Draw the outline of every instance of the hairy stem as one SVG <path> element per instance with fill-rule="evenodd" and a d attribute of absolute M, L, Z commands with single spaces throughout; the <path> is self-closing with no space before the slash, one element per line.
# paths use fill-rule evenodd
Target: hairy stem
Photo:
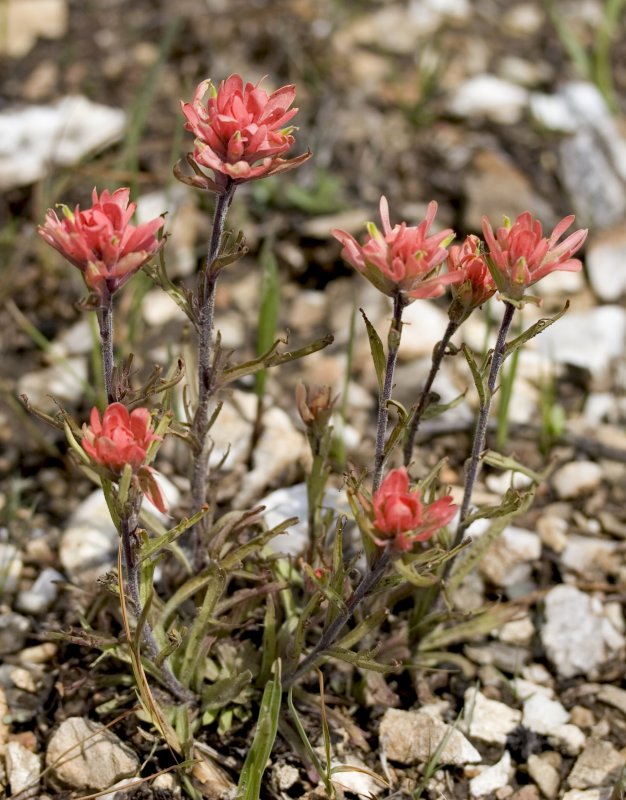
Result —
<path fill-rule="evenodd" d="M 137 513 L 133 512 L 127 516 L 123 516 L 120 522 L 124 561 L 127 592 L 136 618 L 140 620 L 142 609 L 138 564 L 135 551 L 136 541 Z M 176 698 L 184 702 L 195 702 L 196 698 L 194 694 L 184 687 L 173 674 L 165 659 L 160 668 L 164 683 Z M 143 640 L 152 659 L 156 660 L 159 654 L 159 647 L 151 627 L 148 622 L 144 621 L 142 627 L 135 632 L 139 641 Z"/>
<path fill-rule="evenodd" d="M 114 357 L 113 350 L 113 303 L 112 296 L 109 292 L 105 292 L 102 301 L 102 305 L 98 308 L 97 315 L 99 326 L 101 342 L 102 364 L 105 390 L 107 398 L 107 405 L 115 402 L 113 382 Z"/>
<path fill-rule="evenodd" d="M 462 540 L 470 507 L 473 490 L 480 471 L 480 457 L 485 445 L 488 423 L 492 400 L 495 389 L 497 377 L 503 361 L 507 333 L 514 315 L 515 307 L 506 301 L 504 315 L 501 323 L 492 357 L 487 386 L 487 390 L 484 402 L 480 408 L 474 436 L 472 451 L 467 470 L 464 492 L 460 513 L 460 520 L 456 533 L 453 548 L 459 545 Z"/>
<path fill-rule="evenodd" d="M 214 390 L 214 379 L 212 357 L 212 342 L 215 296 L 218 274 L 213 266 L 218 254 L 227 213 L 237 184 L 229 183 L 223 194 L 218 195 L 215 209 L 212 232 L 209 244 L 205 268 L 199 282 L 201 289 L 201 304 L 198 325 L 198 404 L 192 424 L 192 432 L 197 442 L 192 471 L 192 513 L 199 511 L 205 502 L 208 471 L 207 442 L 207 431 L 210 401 Z M 192 549 L 197 553 L 199 545 L 197 525 L 191 533 Z"/>
<path fill-rule="evenodd" d="M 294 672 L 283 681 L 283 689 L 288 689 L 300 678 L 316 665 L 323 656 L 326 650 L 332 646 L 346 624 L 350 620 L 360 604 L 369 594 L 376 587 L 391 559 L 391 552 L 387 549 L 381 553 L 378 559 L 367 571 L 360 582 L 347 601 L 344 608 L 325 630 L 317 644 L 298 666 Z"/>
<path fill-rule="evenodd" d="M 450 320 L 442 339 L 436 346 L 434 351 L 430 370 L 414 411 L 411 420 L 407 433 L 404 448 L 404 463 L 407 467 L 411 461 L 415 439 L 421 420 L 422 416 L 427 407 L 431 390 L 437 374 L 440 368 L 448 345 L 451 338 L 459 327 L 458 323 Z"/>
<path fill-rule="evenodd" d="M 393 297 L 393 316 L 388 335 L 388 348 L 385 375 L 382 389 L 379 395 L 379 399 L 373 481 L 372 493 L 376 492 L 381 483 L 384 461 L 384 451 L 388 419 L 388 402 L 391 397 L 395 367 L 400 343 L 402 327 L 402 315 L 405 304 L 402 294 L 399 290 Z"/>

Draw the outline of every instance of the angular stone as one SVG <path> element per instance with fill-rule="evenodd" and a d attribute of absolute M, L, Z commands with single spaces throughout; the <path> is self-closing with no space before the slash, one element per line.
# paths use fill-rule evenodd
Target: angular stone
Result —
<path fill-rule="evenodd" d="M 6 746 L 5 758 L 7 775 L 12 795 L 19 795 L 22 800 L 29 798 L 37 798 L 39 794 L 39 779 L 41 772 L 41 759 L 39 755 L 31 751 L 18 741 L 9 741 Z"/>
<path fill-rule="evenodd" d="M 379 736 L 382 748 L 387 759 L 404 764 L 424 763 L 429 760 L 443 739 L 448 739 L 439 756 L 439 764 L 459 766 L 470 763 L 478 763 L 482 760 L 480 754 L 466 738 L 457 730 L 436 717 L 422 711 L 405 711 L 394 709 L 388 709 L 381 720 Z"/>
<path fill-rule="evenodd" d="M 481 797 L 485 795 L 491 794 L 504 787 L 509 785 L 511 774 L 511 757 L 509 751 L 505 750 L 503 756 L 497 763 L 492 766 L 488 767 L 477 776 L 471 779 L 469 784 L 470 790 L 471 797 Z"/>
<path fill-rule="evenodd" d="M 46 764 L 56 779 L 64 784 L 76 789 L 90 789 L 101 791 L 109 788 L 122 779 L 133 776 L 139 770 L 139 758 L 113 734 L 102 725 L 81 717 L 71 717 L 62 722 L 50 739 L 46 755 Z"/>
<path fill-rule="evenodd" d="M 569 721 L 569 714 L 560 702 L 550 699 L 544 695 L 537 693 L 528 698 L 524 704 L 523 718 L 522 722 L 525 727 L 539 734 L 546 735 L 553 733 L 563 725 Z"/>
<path fill-rule="evenodd" d="M 596 739 L 589 739 L 586 744 L 583 751 L 578 758 L 568 777 L 569 786 L 575 789 L 588 789 L 613 784 L 619 776 L 624 765 L 624 758 L 608 741 Z"/>
<path fill-rule="evenodd" d="M 544 796 L 548 800 L 552 800 L 557 796 L 560 783 L 560 775 L 558 770 L 543 757 L 531 754 L 527 760 L 528 773 L 535 782 Z"/>
<path fill-rule="evenodd" d="M 506 744 L 507 737 L 520 723 L 522 715 L 519 710 L 511 708 L 503 703 L 489 699 L 475 688 L 470 688 L 465 692 L 464 701 L 464 717 L 468 735 L 473 739 L 477 739 L 484 742 L 502 745 Z"/>
<path fill-rule="evenodd" d="M 552 478 L 553 485 L 560 499 L 572 499 L 591 492 L 597 488 L 602 479 L 602 469 L 597 463 L 589 461 L 574 461 L 565 465 L 555 472 Z"/>

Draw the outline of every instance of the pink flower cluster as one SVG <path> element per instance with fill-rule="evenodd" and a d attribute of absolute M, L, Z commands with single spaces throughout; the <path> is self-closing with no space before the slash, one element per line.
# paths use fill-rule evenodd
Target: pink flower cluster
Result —
<path fill-rule="evenodd" d="M 91 410 L 90 425 L 83 425 L 82 447 L 94 462 L 106 468 L 119 477 L 128 463 L 139 479 L 139 483 L 147 498 L 156 508 L 165 513 L 166 505 L 151 468 L 144 464 L 151 444 L 160 439 L 152 430 L 150 412 L 144 408 L 138 408 L 129 413 L 128 409 L 120 403 L 112 403 L 104 410 L 102 420 L 96 407 Z"/>
<path fill-rule="evenodd" d="M 82 272 L 88 288 L 101 296 L 106 293 L 112 294 L 128 281 L 161 247 L 164 240 L 157 239 L 155 234 L 164 225 L 161 217 L 136 226 L 130 222 L 136 207 L 136 203 L 129 203 L 130 190 L 126 188 L 117 189 L 112 195 L 106 189 L 99 195 L 94 187 L 92 195 L 92 207 L 83 211 L 77 205 L 73 212 L 66 206 L 61 206 L 64 218 L 60 220 L 54 210 L 48 209 L 45 222 L 38 230 L 39 235 Z"/>
<path fill-rule="evenodd" d="M 205 80 L 198 85 L 191 103 L 180 103 L 186 122 L 185 127 L 196 135 L 194 155 L 187 159 L 196 173 L 195 177 L 186 179 L 177 171 L 177 177 L 198 187 L 221 193 L 230 182 L 236 183 L 258 179 L 294 168 L 310 157 L 308 153 L 290 160 L 279 158 L 294 144 L 293 127 L 286 124 L 297 114 L 298 108 L 290 108 L 295 98 L 295 86 L 287 85 L 268 95 L 258 84 L 245 83 L 240 75 L 234 74 L 220 84 L 217 90 L 210 80 Z M 212 169 L 214 181 L 202 173 L 201 167 Z"/>
<path fill-rule="evenodd" d="M 574 221 L 575 217 L 571 215 L 564 218 L 555 227 L 549 239 L 544 237 L 541 224 L 538 220 L 534 220 L 528 211 L 518 217 L 512 225 L 508 223 L 498 228 L 494 234 L 493 230 L 487 219 L 483 218 L 483 232 L 489 251 L 489 257 L 493 266 L 493 274 L 499 290 L 502 294 L 517 300 L 521 299 L 526 288 L 532 285 L 548 274 L 554 271 L 579 271 L 582 267 L 581 260 L 571 258 L 584 243 L 588 233 L 586 229 L 580 229 L 570 234 L 561 244 L 557 242 Z"/>
<path fill-rule="evenodd" d="M 541 224 L 526 211 L 511 224 L 498 228 L 495 235 L 487 220 L 483 218 L 483 230 L 487 248 L 485 253 L 481 240 L 472 234 L 461 244 L 447 249 L 455 234 L 451 229 L 428 235 L 438 209 L 435 201 L 429 204 L 426 216 L 417 226 L 409 226 L 404 222 L 391 227 L 387 199 L 383 196 L 380 202 L 382 232 L 372 223 L 368 224 L 368 235 L 362 245 L 347 231 L 335 229 L 331 233 L 343 246 L 341 253 L 344 260 L 364 275 L 375 287 L 388 296 L 403 295 L 405 303 L 417 298 L 433 298 L 442 295 L 446 285 L 451 285 L 455 318 L 460 321 L 499 290 L 505 299 L 521 300 L 525 289 L 555 270 L 576 271 L 581 269 L 581 262 L 571 257 L 583 244 L 587 235 L 587 230 L 577 230 L 559 244 L 558 240 L 573 222 L 574 216 L 566 217 L 557 224 L 549 239 L 543 236 Z M 446 261 L 447 273 L 439 272 Z"/>
<path fill-rule="evenodd" d="M 352 235 L 336 228 L 330 232 L 343 246 L 341 256 L 352 266 L 360 272 L 380 291 L 389 296 L 402 292 L 408 302 L 418 298 L 434 298 L 444 293 L 445 285 L 459 280 L 460 276 L 453 274 L 439 275 L 438 270 L 448 255 L 445 244 L 455 235 L 450 228 L 430 236 L 429 232 L 437 211 L 437 205 L 434 201 L 429 204 L 425 219 L 415 227 L 407 226 L 405 222 L 391 226 L 387 199 L 383 196 L 380 201 L 380 214 L 383 228 L 382 233 L 372 222 L 368 226 L 368 236 L 361 246 Z"/>
<path fill-rule="evenodd" d="M 427 540 L 451 521 L 457 510 L 450 496 L 446 496 L 426 505 L 422 503 L 418 489 L 410 489 L 409 477 L 406 468 L 402 467 L 389 472 L 373 496 L 372 503 L 363 503 L 372 518 L 374 529 L 374 541 L 380 546 L 386 546 L 390 541 L 395 549 L 402 552 L 410 551 L 416 542 Z"/>

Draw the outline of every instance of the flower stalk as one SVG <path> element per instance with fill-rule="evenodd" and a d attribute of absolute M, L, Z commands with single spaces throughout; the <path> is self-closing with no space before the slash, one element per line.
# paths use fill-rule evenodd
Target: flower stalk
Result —
<path fill-rule="evenodd" d="M 318 642 L 307 656 L 303 659 L 295 670 L 283 680 L 283 690 L 288 689 L 318 663 L 325 653 L 334 643 L 344 627 L 352 617 L 362 602 L 375 588 L 382 577 L 391 559 L 391 548 L 387 547 L 380 555 L 377 560 L 367 571 L 346 602 L 345 607 L 324 631 Z"/>
<path fill-rule="evenodd" d="M 498 374 L 503 362 L 506 343 L 506 337 L 512 321 L 515 310 L 515 305 L 505 301 L 505 310 L 498 333 L 496 344 L 493 353 L 487 383 L 487 389 L 484 400 L 480 405 L 471 454 L 467 470 L 464 493 L 460 511 L 460 518 L 453 545 L 453 549 L 461 543 L 465 529 L 470 507 L 473 490 L 480 471 L 480 458 L 485 446 L 489 416 Z"/>
<path fill-rule="evenodd" d="M 103 292 L 101 296 L 101 304 L 97 311 L 101 345 L 102 366 L 107 403 L 110 404 L 116 402 L 115 391 L 113 384 L 114 357 L 113 344 L 113 300 L 112 295 L 108 292 Z"/>
<path fill-rule="evenodd" d="M 450 340 L 458 329 L 459 325 L 456 321 L 450 319 L 442 339 L 435 347 L 429 373 L 412 415 L 407 432 L 403 453 L 405 467 L 411 462 L 415 439 L 423 414 L 428 406 L 432 386 L 443 361 Z"/>
<path fill-rule="evenodd" d="M 401 338 L 402 326 L 402 316 L 406 301 L 402 293 L 398 290 L 393 297 L 393 315 L 388 336 L 388 350 L 383 384 L 379 396 L 373 482 L 373 492 L 377 491 L 381 482 L 384 463 L 384 452 L 388 418 L 388 403 L 391 397 L 396 362 Z"/>

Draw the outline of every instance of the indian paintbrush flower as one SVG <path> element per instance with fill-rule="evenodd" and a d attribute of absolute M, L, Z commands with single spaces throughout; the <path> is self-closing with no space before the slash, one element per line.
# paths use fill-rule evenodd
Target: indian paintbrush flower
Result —
<path fill-rule="evenodd" d="M 280 158 L 294 143 L 293 126 L 287 125 L 299 109 L 290 107 L 295 99 L 295 87 L 287 84 L 269 95 L 259 84 L 245 83 L 240 75 L 233 74 L 216 88 L 210 80 L 205 80 L 198 85 L 191 103 L 181 102 L 182 111 L 186 119 L 185 128 L 195 134 L 194 152 L 186 157 L 196 176 L 185 177 L 178 164 L 175 170 L 176 177 L 188 184 L 221 194 L 229 184 L 255 180 L 289 170 L 300 165 L 310 157 L 310 152 L 292 159 Z M 214 176 L 211 180 L 203 172 L 203 167 L 212 170 Z"/>
<path fill-rule="evenodd" d="M 483 305 L 496 291 L 496 285 L 481 250 L 481 241 L 476 235 L 468 235 L 462 245 L 451 246 L 447 261 L 448 273 L 462 275 L 462 280 L 458 283 L 450 285 L 453 298 L 449 311 L 450 319 L 459 324 L 466 319 L 473 310 Z"/>
<path fill-rule="evenodd" d="M 418 488 L 410 489 L 409 477 L 406 468 L 402 467 L 389 472 L 374 495 L 371 502 L 362 497 L 360 499 L 373 527 L 371 536 L 380 547 L 391 543 L 393 548 L 402 552 L 410 551 L 415 543 L 429 539 L 452 520 L 458 508 L 452 504 L 452 496 L 445 496 L 429 504 L 423 504 Z"/>
<path fill-rule="evenodd" d="M 38 230 L 39 235 L 82 272 L 87 287 L 102 298 L 108 298 L 131 278 L 162 246 L 164 239 L 158 239 L 155 234 L 164 224 L 161 217 L 136 226 L 130 222 L 136 207 L 136 203 L 129 203 L 130 189 L 120 188 L 111 194 L 106 189 L 99 195 L 94 187 L 91 208 L 83 210 L 78 206 L 73 211 L 65 205 L 60 205 L 63 218 L 59 219 L 54 210 L 48 209 L 45 222 Z"/>
<path fill-rule="evenodd" d="M 152 430 L 150 412 L 145 408 L 138 408 L 130 412 L 122 403 L 112 403 L 105 410 L 101 418 L 97 408 L 92 409 L 90 417 L 90 425 L 83 425 L 82 448 L 93 461 L 107 469 L 119 478 L 128 464 L 137 477 L 139 486 L 151 503 L 160 511 L 166 513 L 165 502 L 154 476 L 154 471 L 145 463 L 152 443 L 161 439 Z"/>
<path fill-rule="evenodd" d="M 485 216 L 482 225 L 492 271 L 498 290 L 504 299 L 518 302 L 522 300 L 526 289 L 553 271 L 579 271 L 583 265 L 580 260 L 572 258 L 573 254 L 581 248 L 587 236 L 587 229 L 578 229 L 559 244 L 558 241 L 575 219 L 574 215 L 567 216 L 558 223 L 549 238 L 544 237 L 541 224 L 538 220 L 534 220 L 530 212 L 524 212 L 512 223 L 505 217 L 505 224 L 494 231 Z"/>
<path fill-rule="evenodd" d="M 417 298 L 433 298 L 442 295 L 446 285 L 460 280 L 460 276 L 453 273 L 439 275 L 439 269 L 448 254 L 446 247 L 455 234 L 449 228 L 434 234 L 428 235 L 437 211 L 437 203 L 433 201 L 429 204 L 425 218 L 416 226 L 409 226 L 404 222 L 391 226 L 387 199 L 383 196 L 380 201 L 380 214 L 382 222 L 382 233 L 373 222 L 367 224 L 368 234 L 364 244 L 360 245 L 352 235 L 336 228 L 330 232 L 343 246 L 341 254 L 343 259 L 360 272 L 378 289 L 385 294 L 392 297 L 402 292 L 405 304 Z"/>

